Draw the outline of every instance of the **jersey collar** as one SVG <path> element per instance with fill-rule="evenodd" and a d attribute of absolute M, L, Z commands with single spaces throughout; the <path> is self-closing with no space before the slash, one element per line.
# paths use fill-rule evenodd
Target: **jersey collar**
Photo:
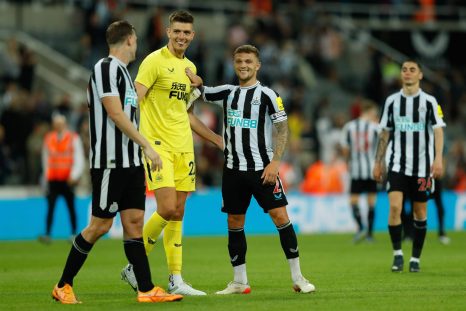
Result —
<path fill-rule="evenodd" d="M 240 89 L 251 89 L 257 87 L 260 83 L 260 81 L 258 81 L 253 85 L 245 87 L 241 87 L 240 85 Z"/>
<path fill-rule="evenodd" d="M 120 59 L 113 55 L 109 55 L 109 57 L 115 60 L 122 66 L 127 67 L 127 64 L 126 64 L 120 60 Z"/>
<path fill-rule="evenodd" d="M 410 95 L 406 95 L 403 91 L 403 89 L 400 90 L 401 95 L 406 98 L 413 98 L 419 95 L 422 91 L 422 90 L 423 89 L 419 88 L 418 92 L 414 93 L 416 94 Z"/>

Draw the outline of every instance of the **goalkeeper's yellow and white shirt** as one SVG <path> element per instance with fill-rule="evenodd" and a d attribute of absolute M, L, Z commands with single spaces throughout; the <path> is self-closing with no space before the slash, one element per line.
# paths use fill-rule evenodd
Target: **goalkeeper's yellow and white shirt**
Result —
<path fill-rule="evenodd" d="M 171 53 L 166 45 L 162 48 L 153 52 L 146 57 L 141 64 L 135 81 L 142 84 L 148 88 L 146 95 L 140 103 L 140 131 L 142 135 L 158 148 L 174 152 L 193 152 L 193 141 L 187 109 L 188 98 L 191 89 L 190 84 L 191 83 L 185 72 L 185 68 L 189 67 L 193 73 L 197 72 L 196 67 L 190 60 L 185 57 L 182 59 L 178 58 Z"/>

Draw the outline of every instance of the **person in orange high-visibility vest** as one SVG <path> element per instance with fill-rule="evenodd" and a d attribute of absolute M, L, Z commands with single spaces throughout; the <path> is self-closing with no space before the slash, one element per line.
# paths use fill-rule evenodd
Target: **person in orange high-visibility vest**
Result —
<path fill-rule="evenodd" d="M 46 197 L 48 206 L 48 210 L 46 218 L 46 234 L 39 237 L 39 241 L 47 244 L 51 242 L 51 230 L 56 202 L 59 196 L 63 196 L 66 202 L 70 217 L 72 236 L 76 235 L 77 229 L 74 188 L 82 174 L 84 169 L 84 155 L 82 142 L 78 134 L 68 129 L 66 117 L 60 114 L 54 114 L 52 118 L 52 130 L 46 134 L 43 144 L 42 155 L 43 172 L 46 183 Z"/>

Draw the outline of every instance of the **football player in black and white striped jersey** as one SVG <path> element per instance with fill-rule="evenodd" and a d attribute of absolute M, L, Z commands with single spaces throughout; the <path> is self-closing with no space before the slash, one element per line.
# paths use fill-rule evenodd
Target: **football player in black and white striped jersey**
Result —
<path fill-rule="evenodd" d="M 363 102 L 361 109 L 361 116 L 346 123 L 342 130 L 340 145 L 345 156 L 349 161 L 349 172 L 351 177 L 350 196 L 350 202 L 353 216 L 358 226 L 358 231 L 354 237 L 355 244 L 365 238 L 370 242 L 373 238 L 372 234 L 375 215 L 375 209 L 377 186 L 376 182 L 372 176 L 372 172 L 374 161 L 378 132 L 377 116 L 378 112 L 377 106 L 371 102 Z M 368 212 L 367 217 L 367 232 L 364 232 L 362 219 L 359 206 L 360 194 L 367 193 Z"/>
<path fill-rule="evenodd" d="M 423 73 L 418 62 L 410 60 L 402 63 L 401 72 L 402 90 L 389 96 L 386 100 L 380 122 L 380 132 L 373 174 L 377 181 L 382 182 L 384 174 L 384 160 L 387 147 L 391 141 L 390 157 L 388 163 L 387 188 L 390 204 L 388 226 L 394 253 L 394 260 L 391 271 L 398 272 L 403 271 L 403 254 L 401 249 L 402 229 L 400 214 L 404 195 L 413 199 L 414 224 L 412 253 L 409 268 L 409 272 L 420 272 L 420 267 L 419 263 L 427 228 L 427 201 L 433 188 L 433 179 L 441 176 L 443 172 L 443 129 L 446 125 L 442 118 L 442 110 L 433 96 L 426 93 L 420 88 L 420 82 L 423 77 Z"/>
<path fill-rule="evenodd" d="M 162 168 L 162 163 L 159 155 L 138 131 L 138 121 L 136 114 L 138 103 L 136 91 L 126 66 L 136 58 L 137 37 L 134 27 L 126 21 L 116 21 L 107 28 L 106 37 L 110 55 L 98 61 L 93 69 L 88 88 L 88 95 L 90 134 L 91 141 L 90 162 L 92 181 L 92 216 L 88 225 L 74 240 L 65 265 L 62 276 L 52 292 L 52 298 L 64 304 L 80 304 L 73 291 L 73 280 L 83 265 L 94 244 L 110 230 L 115 216 L 119 211 L 123 228 L 124 250 L 128 261 L 133 265 L 138 286 L 137 301 L 142 302 L 167 302 L 181 300 L 184 296 L 167 294 L 164 290 L 152 284 L 150 269 L 142 238 L 145 206 L 145 183 L 142 153 L 153 172 Z"/>
<path fill-rule="evenodd" d="M 270 215 L 279 233 L 282 248 L 289 262 L 294 291 L 308 293 L 315 291 L 315 287 L 301 274 L 298 245 L 296 235 L 287 213 L 286 206 L 288 204 L 278 172 L 280 162 L 286 147 L 288 134 L 287 116 L 280 96 L 271 89 L 261 84 L 256 78 L 261 65 L 258 48 L 250 45 L 243 45 L 234 50 L 233 59 L 235 72 L 239 80 L 239 85 L 224 85 L 216 87 L 201 87 L 204 100 L 222 106 L 224 114 L 223 118 L 224 128 L 223 133 L 225 162 L 222 180 L 223 212 L 228 213 L 228 247 L 235 278 L 223 289 L 216 294 L 246 294 L 251 292 L 246 271 L 246 251 L 247 247 L 244 229 L 245 215 L 253 196 L 264 211 Z M 187 73 L 192 82 L 200 78 L 188 70 Z M 273 127 L 277 130 L 276 135 L 272 136 Z M 198 131 L 191 122 L 192 130 Z"/>

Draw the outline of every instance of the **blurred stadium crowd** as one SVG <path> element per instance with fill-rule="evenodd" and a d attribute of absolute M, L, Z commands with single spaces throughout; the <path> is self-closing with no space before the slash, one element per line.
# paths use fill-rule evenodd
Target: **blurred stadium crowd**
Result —
<path fill-rule="evenodd" d="M 386 96 L 399 89 L 399 63 L 366 43 L 359 36 L 347 36 L 330 21 L 330 17 L 314 10 L 315 0 L 273 1 L 250 1 L 244 1 L 245 11 L 227 12 L 228 25 L 222 41 L 213 45 L 208 39 L 209 33 L 198 33 L 187 53 L 189 58 L 198 66 L 198 71 L 208 86 L 236 82 L 231 60 L 231 51 L 240 44 L 251 43 L 260 48 L 262 66 L 259 77 L 262 83 L 270 86 L 280 93 L 286 108 L 290 130 L 290 143 L 280 174 L 288 190 L 299 190 L 311 193 L 338 193 L 346 190 L 346 165 L 339 148 L 340 131 L 344 123 L 359 115 L 361 102 L 372 101 L 382 107 Z M 35 87 L 35 70 L 37 63 L 35 56 L 28 48 L 10 37 L 0 52 L 0 185 L 39 185 L 42 172 L 40 156 L 43 137 L 49 128 L 52 111 L 58 111 L 67 116 L 71 128 L 80 133 L 86 151 L 89 145 L 86 102 L 73 102 L 71 95 L 65 93 L 58 98 L 49 98 L 46 90 Z M 137 29 L 140 43 L 139 59 L 165 43 L 165 30 L 166 16 L 173 8 L 188 8 L 196 15 L 196 8 L 189 8 L 189 1 L 173 1 L 174 4 L 154 7 L 141 1 L 101 0 L 97 1 L 69 1 L 74 6 L 80 26 L 79 48 L 70 56 L 77 62 L 88 68 L 107 53 L 105 46 L 105 29 L 112 20 L 124 18 L 133 10 L 151 10 L 150 18 L 145 22 L 145 29 Z M 447 188 L 462 191 L 466 190 L 466 146 L 464 138 L 466 113 L 465 67 L 454 64 L 435 69 L 435 74 L 450 82 L 447 90 L 431 79 L 422 81 L 421 88 L 435 95 L 443 109 L 447 121 L 444 183 Z M 223 156 L 219 150 L 195 137 L 197 158 L 198 188 L 220 185 Z M 197 113 L 208 126 L 219 133 L 223 121 L 220 109 L 198 101 Z M 386 0 L 384 4 L 395 6 L 404 1 Z M 416 15 L 412 17 L 420 22 L 433 17 Z M 414 4 L 425 5 L 435 1 L 409 1 Z M 451 5 L 458 5 L 459 1 L 436 1 Z M 334 93 L 346 94 L 335 101 Z M 138 70 L 136 63 L 131 69 L 133 74 Z M 84 188 L 89 182 L 89 178 L 83 178 Z M 209 59 L 216 52 L 219 56 L 215 60 Z M 333 1 L 346 3 L 351 1 Z"/>

